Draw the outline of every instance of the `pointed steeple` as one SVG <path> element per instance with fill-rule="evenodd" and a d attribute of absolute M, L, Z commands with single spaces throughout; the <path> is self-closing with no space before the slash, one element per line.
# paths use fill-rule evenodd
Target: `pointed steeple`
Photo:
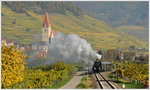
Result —
<path fill-rule="evenodd" d="M 50 27 L 49 20 L 47 12 L 46 11 L 45 16 L 42 28 L 49 28 Z"/>

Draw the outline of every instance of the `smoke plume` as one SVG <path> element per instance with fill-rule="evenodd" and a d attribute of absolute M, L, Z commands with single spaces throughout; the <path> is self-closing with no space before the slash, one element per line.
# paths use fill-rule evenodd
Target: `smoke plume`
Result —
<path fill-rule="evenodd" d="M 92 48 L 90 44 L 88 44 L 86 40 L 80 37 L 75 34 L 71 34 L 65 35 L 64 34 L 60 32 L 56 32 L 56 36 L 53 39 L 50 45 L 49 44 L 48 55 L 48 60 L 47 64 L 53 62 L 61 61 L 66 62 L 77 62 L 81 60 L 85 60 L 83 61 L 88 62 L 94 61 L 101 58 L 101 55 L 97 54 L 96 52 L 92 50 Z"/>

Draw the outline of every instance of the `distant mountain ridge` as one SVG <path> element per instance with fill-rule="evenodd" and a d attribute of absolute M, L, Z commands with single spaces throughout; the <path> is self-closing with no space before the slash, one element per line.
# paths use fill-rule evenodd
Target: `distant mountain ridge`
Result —
<path fill-rule="evenodd" d="M 124 25 L 127 25 L 148 27 L 149 6 L 149 2 L 147 1 L 111 1 L 107 2 L 103 1 L 95 1 L 89 2 L 91 1 L 87 2 L 89 1 L 85 2 L 73 2 L 77 5 L 82 9 L 83 9 L 85 13 L 92 17 L 103 21 L 111 25 L 112 26 L 116 27 Z"/>

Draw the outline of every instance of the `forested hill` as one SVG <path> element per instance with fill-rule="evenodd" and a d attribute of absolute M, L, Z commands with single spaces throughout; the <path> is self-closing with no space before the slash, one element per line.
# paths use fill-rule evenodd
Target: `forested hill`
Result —
<path fill-rule="evenodd" d="M 91 2 L 75 2 L 75 4 L 79 6 L 82 9 L 90 16 L 103 21 L 110 24 L 112 26 L 117 27 L 123 25 L 131 25 L 148 27 L 148 15 L 149 17 L 148 13 L 149 9 L 147 8 L 149 8 L 148 1 L 139 1 L 135 2 L 131 1 L 122 2 L 121 0 L 121 2 L 117 1 L 113 2 L 115 1 L 110 2 L 112 1 L 107 2 L 97 1 L 93 2 L 95 1 Z"/>
<path fill-rule="evenodd" d="M 24 1 L 20 2 L 6 2 L 6 1 L 2 3 L 4 5 L 8 7 L 13 11 L 19 13 L 24 13 L 28 14 L 26 11 L 26 10 L 31 11 L 37 14 L 43 14 L 47 11 L 49 13 L 53 13 L 66 14 L 67 12 L 68 11 L 74 13 L 72 14 L 76 16 L 80 16 L 84 13 L 82 11 L 78 6 L 71 2 L 63 2 L 59 1 L 59 2 L 50 1 L 46 2 L 47 1 L 41 2 L 36 1 L 38 2 L 29 2 L 31 3 L 27 2 L 22 2 Z"/>

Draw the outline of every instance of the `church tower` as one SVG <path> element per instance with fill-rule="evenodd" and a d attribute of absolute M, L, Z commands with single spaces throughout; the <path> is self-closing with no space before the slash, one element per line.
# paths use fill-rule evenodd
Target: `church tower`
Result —
<path fill-rule="evenodd" d="M 42 27 L 42 40 L 43 42 L 50 43 L 50 39 L 51 27 L 49 23 L 49 20 L 47 12 L 46 11 L 44 21 Z"/>

